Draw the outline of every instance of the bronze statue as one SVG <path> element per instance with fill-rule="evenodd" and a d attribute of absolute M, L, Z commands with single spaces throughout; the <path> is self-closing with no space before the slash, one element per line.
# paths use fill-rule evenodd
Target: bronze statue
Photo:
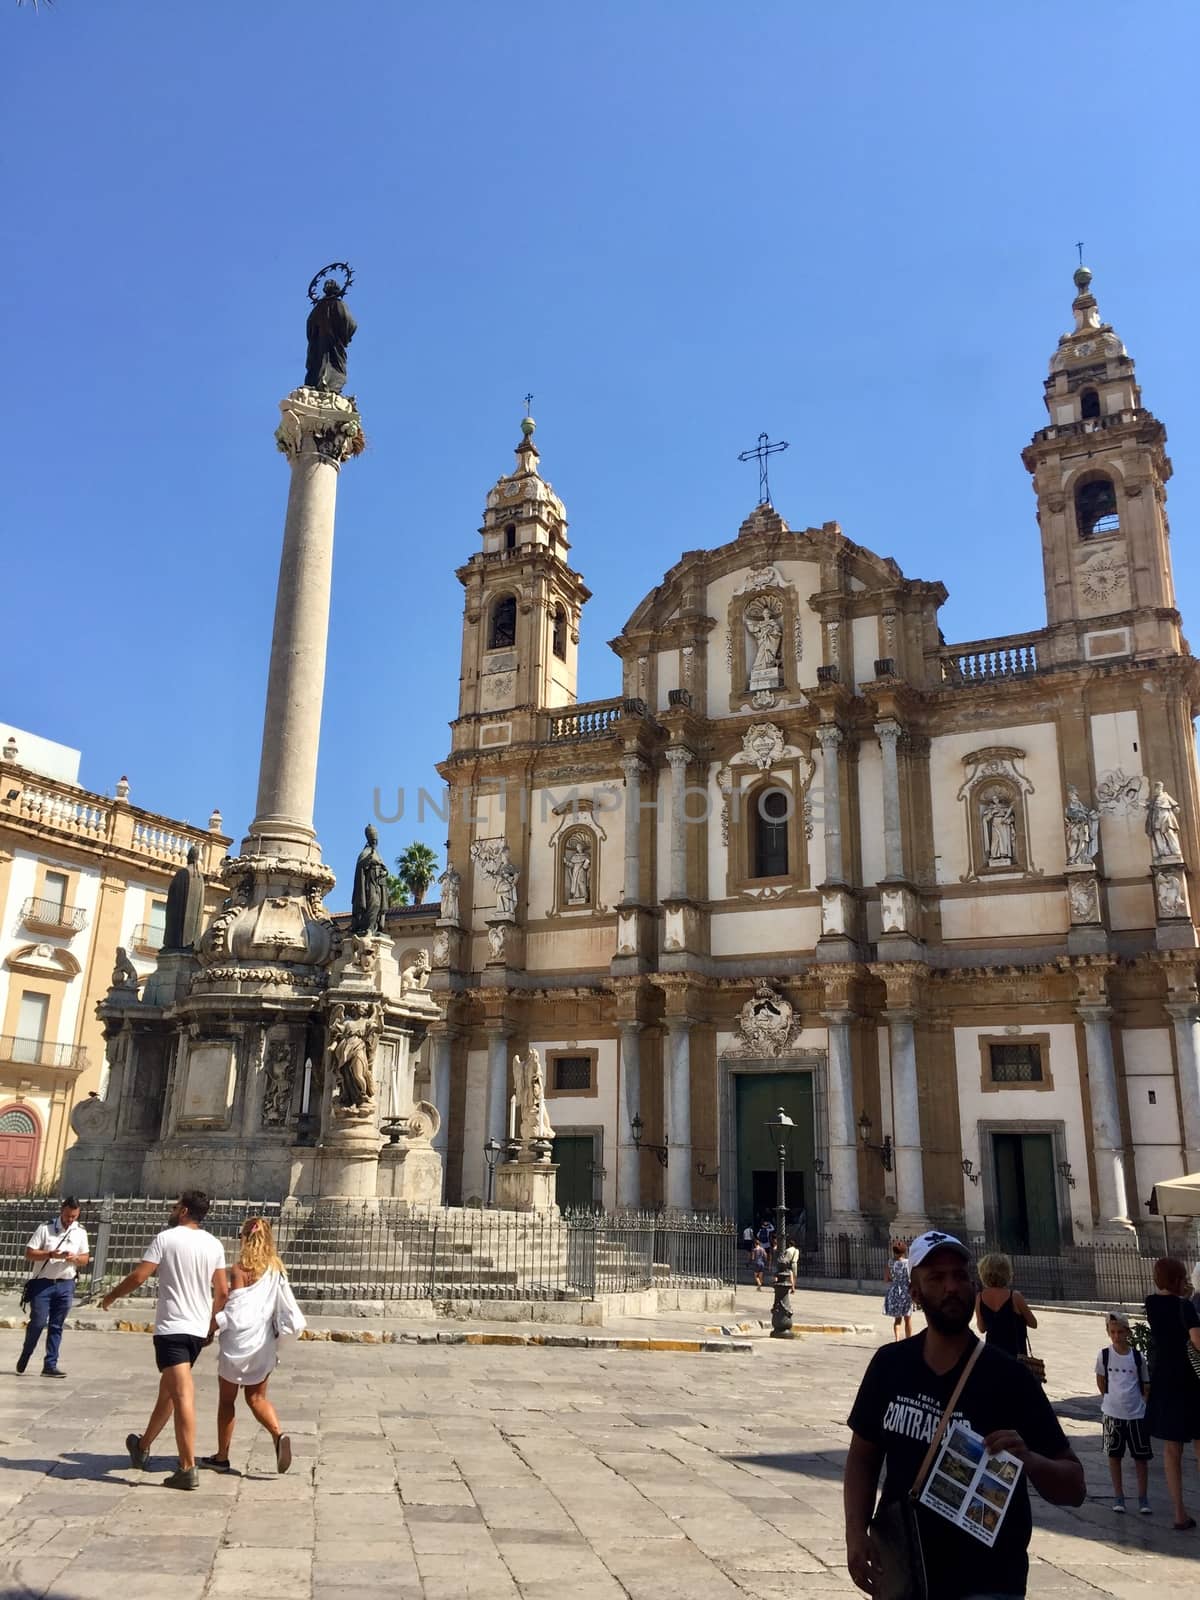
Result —
<path fill-rule="evenodd" d="M 308 291 L 314 306 L 305 324 L 308 341 L 305 386 L 341 393 L 347 380 L 347 348 L 358 327 L 343 299 L 354 275 L 345 263 L 333 263 L 314 276 Z M 346 275 L 341 283 L 328 275 L 337 269 Z M 314 290 L 323 278 L 322 298 L 317 299 Z"/>
<path fill-rule="evenodd" d="M 168 951 L 191 951 L 198 945 L 203 927 L 205 882 L 199 863 L 200 854 L 198 845 L 193 843 L 187 851 L 187 864 L 175 874 L 168 889 L 164 925 L 163 950 Z"/>
<path fill-rule="evenodd" d="M 384 932 L 388 895 L 387 890 L 388 868 L 378 853 L 378 832 L 372 824 L 365 828 L 366 844 L 356 862 L 353 887 L 351 933 L 355 935 L 371 935 Z"/>

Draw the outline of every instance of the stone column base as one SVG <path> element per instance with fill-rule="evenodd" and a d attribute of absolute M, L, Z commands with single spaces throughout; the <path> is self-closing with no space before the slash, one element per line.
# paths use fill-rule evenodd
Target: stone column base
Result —
<path fill-rule="evenodd" d="M 322 1142 L 319 1153 L 318 1176 L 318 1193 L 322 1198 L 359 1199 L 376 1198 L 378 1171 L 382 1141 L 374 1122 L 368 1119 L 361 1122 L 335 1125 Z"/>
<path fill-rule="evenodd" d="M 556 1209 L 556 1186 L 557 1166 L 549 1162 L 507 1161 L 497 1166 L 495 1174 L 495 1203 L 498 1209 L 523 1212 L 550 1211 Z"/>
<path fill-rule="evenodd" d="M 400 1143 L 385 1145 L 379 1156 L 377 1190 L 378 1194 L 419 1207 L 441 1206 L 443 1177 L 442 1160 L 439 1152 L 430 1145 L 414 1145 L 406 1147 Z"/>

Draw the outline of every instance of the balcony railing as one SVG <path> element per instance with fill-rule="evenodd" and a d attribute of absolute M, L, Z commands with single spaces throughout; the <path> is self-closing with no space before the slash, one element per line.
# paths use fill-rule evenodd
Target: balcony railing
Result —
<path fill-rule="evenodd" d="M 24 902 L 21 914 L 21 921 L 33 931 L 62 935 L 69 935 L 81 931 L 87 923 L 87 913 L 85 908 L 68 905 L 52 898 L 29 897 Z"/>
<path fill-rule="evenodd" d="M 1031 634 L 990 641 L 983 641 L 944 647 L 938 652 L 941 682 L 947 686 L 993 683 L 1030 676 L 1043 670 L 1038 655 L 1039 635 Z"/>
<path fill-rule="evenodd" d="M 84 1070 L 88 1063 L 86 1046 L 46 1041 L 14 1035 L 0 1035 L 0 1060 L 11 1064 L 47 1067 L 79 1073 Z"/>
<path fill-rule="evenodd" d="M 623 701 L 619 698 L 579 704 L 551 714 L 549 737 L 551 741 L 576 742 L 606 738 L 614 723 L 622 716 Z"/>
<path fill-rule="evenodd" d="M 140 953 L 155 953 L 161 949 L 164 941 L 164 929 L 161 925 L 150 923 L 144 923 L 136 926 L 132 936 L 132 946 Z"/>
<path fill-rule="evenodd" d="M 19 814 L 35 822 L 68 832 L 91 837 L 102 837 L 107 833 L 110 812 L 88 801 L 26 786 L 21 792 L 18 803 Z"/>

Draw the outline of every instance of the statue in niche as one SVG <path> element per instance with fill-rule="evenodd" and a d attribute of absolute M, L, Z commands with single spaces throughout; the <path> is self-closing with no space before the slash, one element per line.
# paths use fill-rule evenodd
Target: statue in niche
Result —
<path fill-rule="evenodd" d="M 335 1114 L 341 1117 L 365 1116 L 374 1109 L 375 1087 L 373 1069 L 380 1033 L 376 1007 L 367 1003 L 340 1003 L 334 1006 L 329 1030 L 329 1053 L 336 1093 Z"/>
<path fill-rule="evenodd" d="M 285 1040 L 276 1040 L 268 1046 L 265 1063 L 266 1079 L 262 1112 L 262 1126 L 279 1126 L 287 1121 L 291 1101 L 294 1059 L 293 1047 Z"/>
<path fill-rule="evenodd" d="M 447 864 L 446 869 L 438 880 L 441 890 L 440 920 L 457 922 L 459 918 L 460 875 L 451 864 Z"/>
<path fill-rule="evenodd" d="M 1177 861 L 1182 859 L 1178 804 L 1165 789 L 1163 782 L 1158 781 L 1153 784 L 1151 796 L 1146 803 L 1147 810 L 1145 829 L 1150 841 L 1152 862 Z"/>
<path fill-rule="evenodd" d="M 1088 808 L 1080 799 L 1077 788 L 1068 784 L 1067 793 L 1068 798 L 1065 810 L 1067 857 L 1067 865 L 1088 865 L 1093 861 L 1098 851 L 1099 833 L 1099 811 Z"/>
<path fill-rule="evenodd" d="M 518 1110 L 518 1132 L 522 1143 L 527 1144 L 533 1140 L 551 1140 L 555 1137 L 545 1105 L 545 1081 L 540 1053 L 531 1045 L 525 1058 L 515 1057 L 513 1064 L 514 1080 Z"/>
<path fill-rule="evenodd" d="M 198 845 L 192 844 L 187 851 L 187 864 L 176 872 L 168 889 L 164 922 L 163 951 L 192 951 L 199 942 L 203 926 L 205 882 L 199 863 L 200 854 Z"/>
<path fill-rule="evenodd" d="M 378 832 L 372 824 L 365 828 L 366 843 L 356 862 L 353 886 L 351 932 L 356 935 L 370 935 L 383 933 L 387 907 L 387 891 L 388 869 L 378 851 Z"/>
<path fill-rule="evenodd" d="M 305 386 L 341 393 L 347 380 L 347 349 L 356 331 L 357 325 L 343 299 L 353 275 L 346 269 L 346 283 L 340 284 L 330 276 L 325 278 L 321 298 L 317 299 L 314 292 L 317 282 L 332 268 L 326 268 L 310 283 L 309 294 L 313 306 L 306 323 L 307 347 Z"/>
<path fill-rule="evenodd" d="M 585 834 L 577 833 L 570 836 L 564 853 L 565 898 L 568 905 L 585 905 L 591 902 L 592 844 Z"/>
<path fill-rule="evenodd" d="M 504 915 L 515 915 L 517 907 L 517 885 L 519 877 L 519 870 L 510 860 L 506 859 L 499 868 L 496 876 L 497 888 L 497 911 Z"/>
<path fill-rule="evenodd" d="M 985 861 L 988 866 L 1012 866 L 1016 864 L 1016 821 L 1014 807 L 1004 791 L 994 789 L 985 794 L 981 810 L 981 819 Z"/>
<path fill-rule="evenodd" d="M 750 674 L 749 687 L 751 691 L 775 689 L 782 686 L 781 662 L 783 631 L 779 602 L 764 598 L 751 601 L 744 612 L 746 628 L 755 641 L 756 651 Z"/>

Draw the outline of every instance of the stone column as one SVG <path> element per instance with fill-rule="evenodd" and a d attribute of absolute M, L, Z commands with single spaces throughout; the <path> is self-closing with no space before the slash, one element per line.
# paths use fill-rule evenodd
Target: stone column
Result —
<path fill-rule="evenodd" d="M 361 448 L 361 419 L 352 403 L 333 392 L 304 388 L 280 402 L 283 418 L 275 439 L 291 463 L 291 477 L 276 600 L 255 819 L 250 826 L 247 852 L 319 859 L 313 816 L 329 613 L 336 490 L 341 463 Z"/>
<path fill-rule="evenodd" d="M 1112 1010 L 1108 1005 L 1079 1004 L 1078 1011 L 1085 1028 L 1088 1080 L 1092 1119 L 1092 1139 L 1097 1191 L 1098 1232 L 1130 1237 L 1133 1230 L 1128 1214 L 1124 1161 L 1124 1152 L 1110 1024 Z"/>
<path fill-rule="evenodd" d="M 669 1017 L 667 1021 L 668 1035 L 668 1055 L 666 1085 L 666 1128 L 669 1159 L 666 1178 L 667 1206 L 682 1210 L 692 1210 L 692 1167 L 690 1044 L 692 1022 L 689 1017 Z"/>
<path fill-rule="evenodd" d="M 619 1098 L 617 1201 L 620 1208 L 637 1209 L 641 1202 L 640 1173 L 640 1154 L 634 1145 L 632 1123 L 635 1116 L 639 1114 L 641 1101 L 640 1088 L 641 1071 L 640 1038 L 642 1027 L 640 1021 L 619 1021 L 620 1041 L 620 1076 L 621 1088 Z"/>
<path fill-rule="evenodd" d="M 632 753 L 621 757 L 620 764 L 626 780 L 624 826 L 624 862 L 623 901 L 630 903 L 639 903 L 641 896 L 640 836 L 641 832 L 641 792 L 643 775 L 647 769 L 642 759 Z"/>
<path fill-rule="evenodd" d="M 905 1009 L 887 1010 L 883 1015 L 888 1022 L 892 1088 L 894 1157 L 896 1180 L 897 1213 L 895 1228 L 897 1232 L 913 1235 L 926 1231 L 929 1222 L 926 1216 L 914 1027 L 915 1012 Z"/>
<path fill-rule="evenodd" d="M 447 1028 L 430 1029 L 430 1098 L 440 1116 L 440 1128 L 433 1141 L 434 1146 L 444 1158 L 447 1150 L 450 1106 L 450 1094 L 452 1051 L 453 1039 Z"/>
<path fill-rule="evenodd" d="M 828 1025 L 828 1105 L 831 1226 L 836 1232 L 857 1229 L 861 1224 L 858 1172 L 857 1133 L 854 1108 L 850 1024 L 855 1018 L 855 1012 L 838 1009 L 822 1013 Z"/>
<path fill-rule="evenodd" d="M 888 718 L 874 724 L 882 752 L 885 878 L 902 878 L 904 874 L 899 776 L 897 747 L 901 732 L 900 726 L 894 719 Z"/>
<path fill-rule="evenodd" d="M 676 901 L 688 898 L 686 793 L 688 768 L 694 759 L 693 753 L 684 746 L 677 745 L 667 748 L 666 757 L 671 769 L 671 796 L 669 882 L 667 899 Z"/>
<path fill-rule="evenodd" d="M 1173 1024 L 1183 1123 L 1183 1140 L 1186 1172 L 1200 1171 L 1200 1007 L 1195 1000 L 1167 1002 L 1164 1007 Z"/>
<path fill-rule="evenodd" d="M 491 1024 L 487 1027 L 488 1053 L 485 1110 L 484 1140 L 492 1138 L 503 1144 L 507 1138 L 508 1084 L 509 1052 L 508 1043 L 514 1031 L 512 1026 Z"/>
<path fill-rule="evenodd" d="M 841 729 L 832 724 L 818 726 L 817 735 L 822 751 L 822 770 L 824 817 L 825 861 L 825 881 L 835 883 L 844 881 L 844 871 L 841 827 L 839 754 L 842 737 Z"/>

